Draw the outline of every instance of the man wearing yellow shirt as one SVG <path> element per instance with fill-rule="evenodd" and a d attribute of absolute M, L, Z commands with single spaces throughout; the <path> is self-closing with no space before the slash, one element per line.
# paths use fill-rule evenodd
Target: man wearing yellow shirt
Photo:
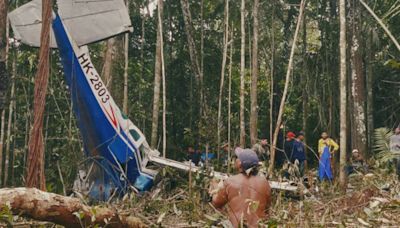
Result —
<path fill-rule="evenodd" d="M 339 146 L 333 139 L 329 138 L 329 135 L 325 132 L 323 132 L 321 136 L 322 137 L 319 141 L 318 146 L 318 151 L 320 156 L 321 156 L 324 150 L 325 146 L 328 146 L 329 148 L 330 153 L 332 154 L 337 151 L 339 150 Z"/>
<path fill-rule="evenodd" d="M 334 168 L 332 162 L 332 156 L 335 152 L 339 150 L 339 146 L 333 139 L 329 138 L 329 136 L 326 132 L 322 132 L 321 138 L 318 143 L 319 161 L 319 171 L 320 179 L 322 180 L 325 178 L 329 180 L 333 179 Z M 324 154 L 324 152 L 326 153 L 328 154 Z"/>

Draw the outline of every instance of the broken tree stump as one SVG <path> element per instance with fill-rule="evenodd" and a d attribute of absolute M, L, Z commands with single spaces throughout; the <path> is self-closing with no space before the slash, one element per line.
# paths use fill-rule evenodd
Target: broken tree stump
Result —
<path fill-rule="evenodd" d="M 17 214 L 31 218 L 35 220 L 46 221 L 52 222 L 67 227 L 84 227 L 97 225 L 102 226 L 122 228 L 123 227 L 136 228 L 147 227 L 138 218 L 127 216 L 119 215 L 117 211 L 109 208 L 99 207 L 91 207 L 82 203 L 79 199 L 41 191 L 35 188 L 5 188 L 0 190 L 0 210 L 5 207 L 9 207 L 13 214 Z"/>

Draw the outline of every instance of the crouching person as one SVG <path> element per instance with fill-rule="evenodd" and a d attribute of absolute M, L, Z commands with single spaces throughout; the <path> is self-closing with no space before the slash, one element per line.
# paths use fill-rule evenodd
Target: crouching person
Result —
<path fill-rule="evenodd" d="M 226 204 L 226 207 L 230 222 L 233 227 L 240 227 L 242 223 L 248 227 L 258 227 L 259 221 L 267 217 L 267 210 L 269 209 L 271 201 L 271 189 L 269 184 L 265 177 L 258 176 L 258 166 L 259 160 L 257 155 L 254 151 L 247 149 L 236 148 L 235 153 L 236 156 L 235 167 L 240 173 L 227 179 L 218 187 L 216 183 L 212 183 L 210 187 L 210 193 L 212 196 L 212 204 L 218 209 L 222 209 Z"/>

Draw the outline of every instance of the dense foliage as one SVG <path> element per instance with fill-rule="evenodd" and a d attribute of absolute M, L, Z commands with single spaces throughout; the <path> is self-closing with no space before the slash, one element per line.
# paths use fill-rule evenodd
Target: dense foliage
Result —
<path fill-rule="evenodd" d="M 199 114 L 198 89 L 191 66 L 180 0 L 164 0 L 163 28 L 167 94 L 167 125 L 168 145 L 167 156 L 180 160 L 185 156 L 184 151 L 187 146 L 196 144 L 203 150 L 208 143 L 212 151 L 216 150 L 217 116 L 223 45 L 224 13 L 224 0 L 189 0 L 196 46 L 204 62 L 204 81 L 205 101 L 203 113 Z M 284 130 L 298 131 L 305 130 L 310 147 L 315 148 L 321 131 L 328 131 L 335 140 L 339 136 L 339 27 L 337 0 L 307 1 L 303 27 L 296 52 L 289 94 L 284 113 Z M 270 138 L 270 111 L 275 122 L 282 93 L 289 54 L 298 15 L 298 0 L 275 1 L 260 1 L 259 61 L 258 104 L 258 127 L 259 137 Z M 81 139 L 71 109 L 70 97 L 65 84 L 57 50 L 52 50 L 51 73 L 45 114 L 46 174 L 48 190 L 61 192 L 60 171 L 64 177 L 67 187 L 71 185 L 83 155 Z M 364 77 L 372 77 L 366 89 L 365 98 L 370 90 L 373 100 L 367 100 L 365 107 L 372 107 L 372 126 L 390 128 L 398 124 L 400 105 L 399 101 L 400 53 L 369 13 L 362 8 L 361 41 Z M 157 20 L 156 7 L 143 0 L 131 0 L 130 14 L 134 30 L 130 36 L 129 49 L 129 116 L 149 139 L 151 132 L 154 68 Z M 6 133 L 3 153 L 9 151 L 10 157 L 2 157 L 11 161 L 8 185 L 20 185 L 23 181 L 26 162 L 27 145 L 31 123 L 34 79 L 39 50 L 10 42 L 8 70 L 13 77 L 9 81 L 8 102 L 15 101 L 11 119 L 10 138 Z M 222 108 L 222 140 L 227 141 L 227 119 L 231 118 L 232 130 L 232 144 L 237 145 L 239 140 L 240 34 L 240 1 L 230 1 L 230 29 L 233 33 L 232 84 L 232 115 L 228 118 L 228 87 L 224 86 Z M 394 0 L 386 1 L 370 1 L 366 1 L 388 26 L 395 37 L 400 37 L 400 3 Z M 123 89 L 123 37 L 117 37 L 112 70 L 113 79 L 110 88 L 117 103 L 122 109 Z M 252 1 L 247 1 L 246 36 L 246 131 L 249 127 L 250 96 L 252 17 Z M 104 42 L 90 46 L 91 54 L 98 70 L 102 69 L 105 46 Z M 26 1 L 9 1 L 9 11 L 21 4 Z M 270 94 L 271 72 L 273 72 L 274 93 Z M 204 49 L 200 52 L 202 28 L 204 32 Z M 5 132 L 7 129 L 9 106 L 7 102 Z M 11 88 L 15 83 L 15 94 L 10 98 Z M 270 107 L 269 100 L 272 94 L 274 107 Z M 372 135 L 374 129 L 368 129 L 368 136 Z M 349 122 L 349 132 L 354 130 Z M 201 15 L 201 4 L 203 4 L 203 15 Z M 349 111 L 353 107 L 349 101 Z M 159 130 L 160 139 L 163 133 Z M 371 149 L 371 139 L 368 144 Z"/>

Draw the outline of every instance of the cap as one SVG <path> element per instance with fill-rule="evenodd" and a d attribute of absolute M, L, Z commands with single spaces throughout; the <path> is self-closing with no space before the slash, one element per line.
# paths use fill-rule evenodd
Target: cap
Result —
<path fill-rule="evenodd" d="M 241 161 L 241 165 L 244 170 L 247 170 L 256 166 L 258 166 L 258 164 L 259 160 L 257 155 L 253 150 L 249 149 L 243 149 L 239 147 L 238 146 L 235 150 L 235 153 L 238 158 Z"/>
<path fill-rule="evenodd" d="M 295 138 L 296 136 L 293 132 L 289 131 L 287 134 L 287 138 Z"/>
<path fill-rule="evenodd" d="M 359 153 L 359 150 L 357 149 L 355 149 L 351 152 L 354 153 Z"/>

